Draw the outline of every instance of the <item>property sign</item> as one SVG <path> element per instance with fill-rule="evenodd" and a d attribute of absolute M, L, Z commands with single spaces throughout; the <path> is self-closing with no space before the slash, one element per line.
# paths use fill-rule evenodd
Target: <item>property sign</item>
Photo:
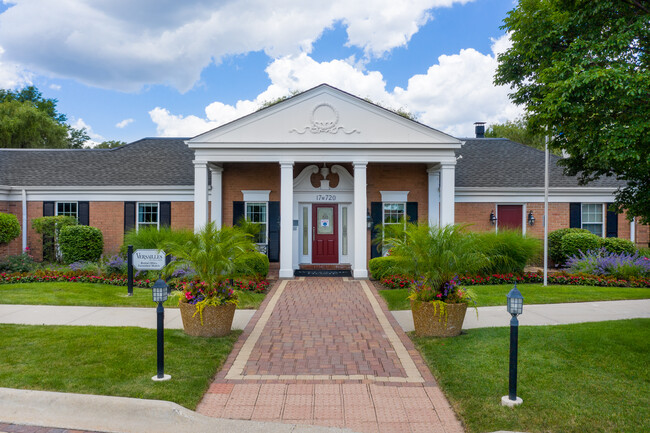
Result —
<path fill-rule="evenodd" d="M 141 249 L 139 250 L 135 250 L 132 257 L 133 261 L 133 266 L 138 270 L 160 270 L 164 268 L 166 255 L 164 251 L 152 249 Z"/>

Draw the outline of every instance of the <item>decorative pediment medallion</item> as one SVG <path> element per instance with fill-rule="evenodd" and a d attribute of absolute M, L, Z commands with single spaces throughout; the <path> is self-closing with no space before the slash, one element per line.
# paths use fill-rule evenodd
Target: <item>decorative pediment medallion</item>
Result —
<path fill-rule="evenodd" d="M 339 113 L 333 106 L 327 103 L 322 103 L 313 108 L 310 120 L 310 125 L 305 126 L 300 130 L 294 128 L 289 131 L 291 133 L 304 134 L 309 131 L 313 134 L 327 133 L 332 134 L 336 134 L 340 131 L 346 134 L 358 134 L 361 132 L 355 129 L 347 130 L 342 126 L 338 126 L 339 120 Z"/>

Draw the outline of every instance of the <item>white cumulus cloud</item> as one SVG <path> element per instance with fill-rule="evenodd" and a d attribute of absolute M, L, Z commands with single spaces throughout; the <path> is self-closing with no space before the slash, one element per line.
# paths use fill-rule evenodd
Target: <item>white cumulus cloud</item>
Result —
<path fill-rule="evenodd" d="M 94 132 L 92 127 L 85 122 L 82 118 L 73 119 L 73 120 L 70 124 L 73 128 L 78 129 L 85 128 L 88 135 L 91 138 L 85 142 L 86 146 L 94 147 L 104 141 L 106 139 L 101 135 Z"/>
<path fill-rule="evenodd" d="M 13 89 L 32 84 L 31 79 L 31 74 L 24 70 L 16 63 L 9 61 L 3 60 L 4 49 L 0 45 L 0 88 L 7 89 Z"/>
<path fill-rule="evenodd" d="M 150 84 L 167 84 L 186 92 L 198 81 L 204 68 L 229 56 L 263 50 L 273 58 L 309 53 L 313 44 L 325 30 L 339 23 L 347 29 L 348 45 L 362 49 L 367 56 L 381 56 L 392 49 L 406 45 L 415 32 L 432 17 L 431 10 L 474 0 L 382 0 L 311 2 L 300 0 L 236 0 L 224 2 L 211 2 L 203 0 L 115 0 L 107 1 L 85 0 L 35 0 L 20 2 L 12 0 L 12 5 L 0 15 L 0 40 L 6 52 L 6 62 L 37 73 L 57 77 L 73 78 L 86 84 L 125 91 L 135 91 Z"/>
<path fill-rule="evenodd" d="M 417 115 L 419 121 L 432 127 L 458 137 L 473 136 L 473 122 L 480 121 L 491 123 L 512 120 L 522 114 L 522 109 L 511 103 L 508 97 L 509 89 L 504 86 L 494 86 L 493 78 L 497 65 L 496 54 L 510 43 L 507 35 L 492 41 L 492 54 L 483 54 L 473 49 L 464 49 L 457 54 L 440 56 L 437 63 L 429 67 L 427 73 L 411 77 L 406 88 L 397 87 L 391 90 L 386 89 L 386 82 L 379 71 L 363 71 L 350 62 L 341 60 L 318 62 L 304 53 L 277 59 L 267 67 L 266 72 L 272 84 L 253 100 L 240 100 L 233 106 L 216 101 L 205 107 L 205 117 L 175 115 L 165 108 L 158 107 L 148 113 L 156 125 L 158 134 L 162 136 L 194 136 L 252 112 L 259 108 L 263 103 L 296 91 L 303 91 L 323 83 L 327 83 L 342 90 L 392 108 L 403 108 Z"/>
<path fill-rule="evenodd" d="M 127 118 L 119 122 L 115 125 L 118 128 L 124 128 L 135 121 L 131 118 Z"/>

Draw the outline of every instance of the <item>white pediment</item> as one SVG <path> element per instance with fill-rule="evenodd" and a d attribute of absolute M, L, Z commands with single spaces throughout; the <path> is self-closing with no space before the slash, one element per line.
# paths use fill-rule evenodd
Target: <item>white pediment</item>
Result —
<path fill-rule="evenodd" d="M 421 147 L 440 149 L 450 149 L 459 148 L 461 144 L 459 140 L 441 132 L 405 118 L 385 109 L 330 86 L 323 84 L 270 107 L 266 108 L 200 135 L 188 141 L 188 147 L 196 149 L 237 147 L 241 148 L 291 148 L 320 147 L 368 149 L 382 148 Z"/>

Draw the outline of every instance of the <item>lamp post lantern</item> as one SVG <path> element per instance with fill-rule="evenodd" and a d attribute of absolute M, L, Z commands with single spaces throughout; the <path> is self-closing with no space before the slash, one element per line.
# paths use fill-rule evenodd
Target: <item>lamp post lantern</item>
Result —
<path fill-rule="evenodd" d="M 154 284 L 152 288 L 152 295 L 153 301 L 158 303 L 156 311 L 157 313 L 157 375 L 152 377 L 152 380 L 157 381 L 165 381 L 171 379 L 171 376 L 164 374 L 164 313 L 163 302 L 167 300 L 168 296 L 168 287 L 164 280 L 158 279 Z"/>
<path fill-rule="evenodd" d="M 517 379 L 517 366 L 518 344 L 518 329 L 519 323 L 517 318 L 523 311 L 523 297 L 517 288 L 516 282 L 514 288 L 507 294 L 507 310 L 512 316 L 510 323 L 510 347 L 509 370 L 509 394 L 502 397 L 501 401 L 502 405 L 511 407 L 519 405 L 523 403 L 522 399 L 516 395 Z"/>

